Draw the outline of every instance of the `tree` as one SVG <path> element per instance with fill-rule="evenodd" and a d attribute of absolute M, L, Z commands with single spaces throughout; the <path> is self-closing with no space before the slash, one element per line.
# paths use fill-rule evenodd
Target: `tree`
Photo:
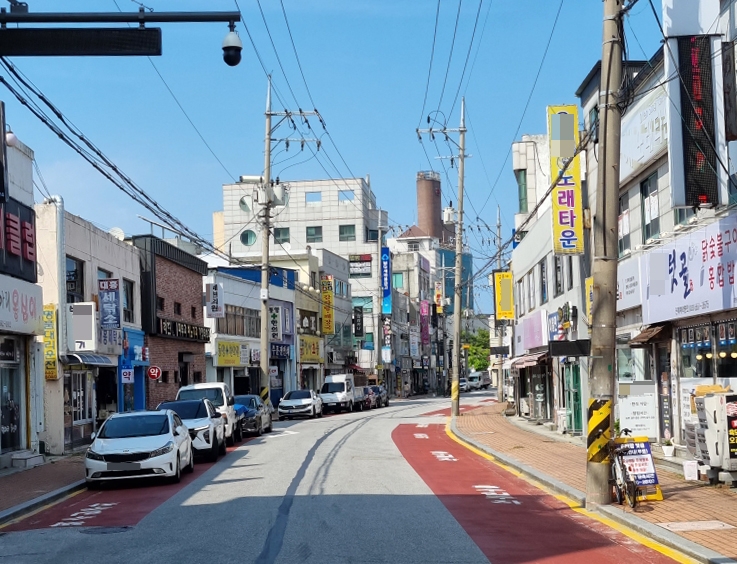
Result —
<path fill-rule="evenodd" d="M 489 365 L 490 345 L 490 335 L 488 330 L 481 329 L 474 333 L 468 332 L 462 332 L 461 338 L 461 342 L 470 346 L 468 353 L 468 367 L 480 371 L 486 371 Z"/>

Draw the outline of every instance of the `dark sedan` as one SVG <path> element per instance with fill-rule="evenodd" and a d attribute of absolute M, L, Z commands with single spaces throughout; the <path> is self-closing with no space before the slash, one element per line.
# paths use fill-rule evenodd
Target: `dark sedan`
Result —
<path fill-rule="evenodd" d="M 389 405 L 389 400 L 387 391 L 383 385 L 372 385 L 371 388 L 377 397 L 377 407 L 385 407 Z"/>
<path fill-rule="evenodd" d="M 242 420 L 242 432 L 253 434 L 259 436 L 264 432 L 271 432 L 273 427 L 270 409 L 266 406 L 258 395 L 235 395 L 235 403 L 245 406 L 247 410 L 245 416 Z"/>

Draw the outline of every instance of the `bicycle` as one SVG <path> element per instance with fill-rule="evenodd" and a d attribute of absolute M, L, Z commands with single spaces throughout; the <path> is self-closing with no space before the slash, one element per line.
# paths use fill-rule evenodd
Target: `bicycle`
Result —
<path fill-rule="evenodd" d="M 610 451 L 612 455 L 611 475 L 611 482 L 614 487 L 617 503 L 622 505 L 625 498 L 630 507 L 634 509 L 638 500 L 639 493 L 639 489 L 624 462 L 624 457 L 629 450 L 626 445 L 616 447 L 613 441 L 610 446 Z M 626 428 L 621 431 L 620 436 L 631 436 L 631 430 Z"/>

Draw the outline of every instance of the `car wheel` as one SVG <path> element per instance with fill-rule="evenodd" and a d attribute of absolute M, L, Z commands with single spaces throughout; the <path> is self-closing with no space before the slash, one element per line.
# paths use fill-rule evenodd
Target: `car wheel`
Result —
<path fill-rule="evenodd" d="M 347 412 L 353 412 L 354 408 L 352 401 L 351 403 L 350 401 L 347 410 Z"/>
<path fill-rule="evenodd" d="M 279 416 L 279 421 L 284 421 L 285 418 L 283 416 Z"/>
<path fill-rule="evenodd" d="M 235 433 L 235 442 L 239 443 L 243 441 L 242 429 L 241 424 L 238 424 Z"/>
<path fill-rule="evenodd" d="M 227 454 L 226 443 L 227 443 L 227 439 L 221 442 L 219 446 L 219 453 L 224 456 Z"/>
<path fill-rule="evenodd" d="M 256 436 L 261 436 L 263 432 L 263 426 L 261 422 L 257 427 L 256 432 L 255 431 Z"/>
<path fill-rule="evenodd" d="M 235 442 L 235 428 L 233 428 L 231 434 L 230 438 L 226 436 L 225 443 L 229 446 L 233 446 Z"/>
<path fill-rule="evenodd" d="M 208 454 L 208 460 L 211 462 L 216 462 L 218 458 L 219 454 L 219 443 L 217 439 L 217 435 L 213 436 L 213 441 L 210 450 Z"/>
<path fill-rule="evenodd" d="M 323 410 L 322 406 L 318 415 L 319 418 L 322 418 L 323 416 Z"/>
<path fill-rule="evenodd" d="M 314 406 L 310 415 L 311 420 L 312 419 L 315 419 L 317 416 L 316 408 Z"/>
<path fill-rule="evenodd" d="M 190 446 L 190 458 L 189 463 L 186 470 L 189 474 L 194 472 L 194 451 L 193 447 Z"/>
<path fill-rule="evenodd" d="M 179 483 L 181 479 L 181 467 L 179 454 L 177 455 L 176 466 L 176 471 L 173 477 L 172 478 L 172 482 L 175 483 Z"/>
<path fill-rule="evenodd" d="M 266 430 L 267 433 L 271 433 L 273 430 L 273 421 L 269 415 L 269 424 Z"/>

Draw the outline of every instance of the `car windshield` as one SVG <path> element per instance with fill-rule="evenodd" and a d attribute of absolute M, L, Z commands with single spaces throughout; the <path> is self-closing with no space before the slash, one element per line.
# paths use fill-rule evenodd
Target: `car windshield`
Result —
<path fill-rule="evenodd" d="M 373 386 L 372 389 L 375 393 L 380 394 L 381 392 L 381 390 L 379 386 Z"/>
<path fill-rule="evenodd" d="M 322 385 L 321 393 L 332 393 L 341 392 L 345 391 L 345 384 L 342 382 L 335 382 L 333 383 L 326 383 Z"/>
<path fill-rule="evenodd" d="M 200 388 L 198 389 L 194 389 L 180 390 L 178 399 L 183 400 L 192 400 L 205 398 L 210 400 L 216 407 L 222 407 L 224 404 L 223 394 L 220 388 Z"/>
<path fill-rule="evenodd" d="M 99 438 L 108 439 L 115 439 L 141 437 L 155 436 L 167 434 L 169 431 L 168 415 L 163 414 L 150 414 L 122 417 L 115 417 L 108 419 L 102 428 L 99 434 Z"/>
<path fill-rule="evenodd" d="M 466 378 L 460 378 L 459 381 L 461 382 L 465 382 L 463 383 L 467 382 Z"/>
<path fill-rule="evenodd" d="M 284 400 L 308 399 L 312 396 L 309 390 L 297 390 L 295 391 L 290 391 L 284 396 Z"/>
<path fill-rule="evenodd" d="M 208 413 L 205 403 L 201 401 L 197 402 L 193 401 L 183 401 L 179 402 L 166 402 L 159 405 L 158 410 L 170 409 L 176 412 L 181 419 L 196 419 L 208 417 Z"/>
<path fill-rule="evenodd" d="M 235 403 L 246 406 L 250 409 L 257 409 L 257 402 L 255 396 L 247 395 L 242 396 L 235 396 Z"/>
<path fill-rule="evenodd" d="M 470 381 L 475 381 L 479 379 L 479 376 L 475 375 L 472 375 L 468 377 Z"/>

